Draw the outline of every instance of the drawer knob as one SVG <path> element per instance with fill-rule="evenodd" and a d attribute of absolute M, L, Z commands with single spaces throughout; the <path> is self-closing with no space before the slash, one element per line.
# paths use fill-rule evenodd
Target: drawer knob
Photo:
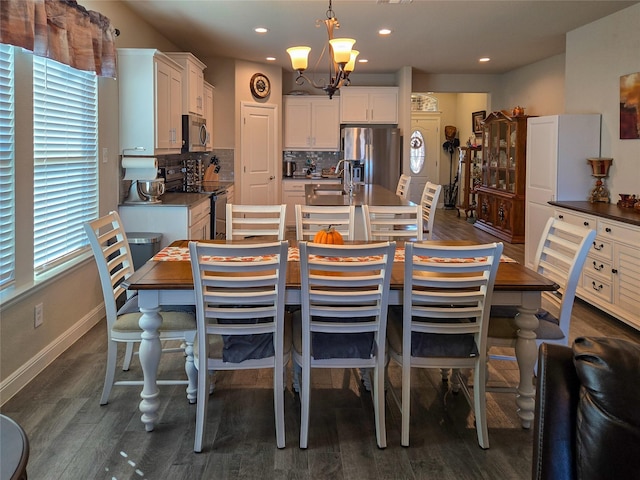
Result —
<path fill-rule="evenodd" d="M 604 267 L 603 263 L 598 266 L 598 265 L 596 261 L 593 261 L 593 268 L 597 271 L 602 271 Z"/>
<path fill-rule="evenodd" d="M 563 215 L 559 215 L 558 217 L 560 220 L 564 219 L 564 216 Z"/>
<path fill-rule="evenodd" d="M 598 246 L 596 242 L 594 240 L 593 245 L 593 247 L 594 249 L 599 251 L 603 249 L 604 247 L 604 245 L 602 243 Z"/>
<path fill-rule="evenodd" d="M 602 284 L 601 283 L 598 287 L 594 281 L 592 281 L 592 288 L 597 291 L 603 290 L 601 289 L 604 288 Z"/>
<path fill-rule="evenodd" d="M 618 272 L 618 270 L 616 269 L 612 269 L 612 273 L 615 274 L 619 273 Z"/>
<path fill-rule="evenodd" d="M 611 231 L 611 228 L 607 227 L 606 229 L 605 227 L 605 232 L 607 233 L 611 233 L 612 229 Z"/>
<path fill-rule="evenodd" d="M 589 222 L 585 221 L 584 220 L 583 224 L 586 228 L 587 227 L 589 226 Z"/>

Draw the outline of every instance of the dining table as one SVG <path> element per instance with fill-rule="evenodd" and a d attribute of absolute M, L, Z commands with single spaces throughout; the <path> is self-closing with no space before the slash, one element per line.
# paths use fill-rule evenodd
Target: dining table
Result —
<path fill-rule="evenodd" d="M 144 379 L 140 405 L 141 420 L 147 431 L 152 431 L 156 425 L 160 403 L 157 375 L 162 349 L 158 331 L 162 324 L 161 307 L 165 305 L 195 305 L 194 287 L 190 260 L 188 254 L 188 240 L 179 240 L 164 248 L 123 282 L 127 289 L 137 292 L 139 308 L 142 314 L 138 324 L 143 331 L 139 354 Z M 560 287 L 556 283 L 519 263 L 503 256 L 497 272 L 492 299 L 493 306 L 516 306 L 519 313 L 514 319 L 518 328 L 518 337 L 516 341 L 516 358 L 519 370 L 519 382 L 516 392 L 516 409 L 523 428 L 530 428 L 534 418 L 535 390 L 533 382 L 534 370 L 537 359 L 536 331 L 539 321 L 535 314 L 541 306 L 542 292 L 554 292 Z M 295 241 L 290 241 L 286 275 L 285 303 L 290 306 L 301 305 L 301 293 L 299 252 Z M 404 272 L 404 249 L 399 241 L 393 265 L 388 305 L 402 305 Z M 424 243 L 455 246 L 470 245 L 469 241 L 433 240 Z M 189 378 L 190 389 L 197 388 L 196 378 Z M 199 240 L 205 242 L 229 243 L 224 240 Z M 247 241 L 237 240 L 232 243 Z M 189 401 L 194 401 L 192 394 Z"/>

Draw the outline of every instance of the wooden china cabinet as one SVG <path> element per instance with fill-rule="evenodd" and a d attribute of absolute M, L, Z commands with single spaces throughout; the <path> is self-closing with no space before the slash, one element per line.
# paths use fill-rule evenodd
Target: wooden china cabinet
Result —
<path fill-rule="evenodd" d="M 525 239 L 525 188 L 527 115 L 512 116 L 504 112 L 493 112 L 483 121 L 483 151 L 481 184 L 477 188 L 476 227 L 488 232 L 509 243 L 523 243 Z"/>

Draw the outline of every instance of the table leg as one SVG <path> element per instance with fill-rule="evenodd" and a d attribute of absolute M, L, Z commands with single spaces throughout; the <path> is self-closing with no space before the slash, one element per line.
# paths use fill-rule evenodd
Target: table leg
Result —
<path fill-rule="evenodd" d="M 139 326 L 143 331 L 141 344 L 139 350 L 139 358 L 143 372 L 144 378 L 144 382 L 143 389 L 140 395 L 142 399 L 138 407 L 142 413 L 141 420 L 145 425 L 146 431 L 152 431 L 158 418 L 159 398 L 158 400 L 159 391 L 157 384 L 157 373 L 160 360 L 162 347 L 159 337 L 159 329 L 162 323 L 162 316 L 159 314 L 160 308 L 146 308 L 140 307 L 142 315 L 139 321 Z"/>
<path fill-rule="evenodd" d="M 540 304 L 540 292 L 531 292 L 531 295 L 524 295 L 523 304 L 518 307 L 519 314 L 515 317 L 515 322 L 518 328 L 518 335 L 515 350 L 520 376 L 516 398 L 517 412 L 522 424 L 523 428 L 529 429 L 534 419 L 535 397 L 535 389 L 533 384 L 534 370 L 537 359 L 536 331 L 540 322 L 535 315 Z"/>

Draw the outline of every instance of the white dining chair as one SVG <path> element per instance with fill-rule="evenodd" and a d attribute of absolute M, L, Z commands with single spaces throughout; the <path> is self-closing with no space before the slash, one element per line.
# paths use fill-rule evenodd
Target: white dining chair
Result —
<path fill-rule="evenodd" d="M 409 194 L 410 186 L 412 177 L 402 173 L 398 181 L 396 191 L 396 195 L 400 196 L 404 198 L 408 198 Z"/>
<path fill-rule="evenodd" d="M 330 226 L 340 233 L 345 240 L 354 240 L 355 210 L 355 206 L 351 205 L 341 206 L 312 206 L 297 204 L 295 205 L 296 223 L 296 237 L 298 241 L 303 240 L 312 240 L 317 232 Z"/>
<path fill-rule="evenodd" d="M 467 246 L 433 246 L 408 242 L 405 246 L 405 268 L 402 312 L 391 309 L 388 325 L 388 342 L 390 358 L 402 365 L 402 390 L 400 403 L 392 388 L 391 393 L 402 411 L 401 444 L 409 447 L 410 406 L 411 402 L 411 368 L 453 369 L 453 386 L 462 390 L 474 411 L 478 442 L 482 448 L 489 448 L 488 432 L 486 418 L 485 378 L 486 374 L 486 343 L 489 313 L 495 279 L 503 247 L 502 243 Z M 473 401 L 468 387 L 460 369 L 474 369 Z"/>
<path fill-rule="evenodd" d="M 261 240 L 284 240 L 285 224 L 286 204 L 276 205 L 249 205 L 226 203 L 226 240 L 240 239 L 250 237 L 262 237 Z"/>
<path fill-rule="evenodd" d="M 141 314 L 138 308 L 138 297 L 125 289 L 122 283 L 134 273 L 133 261 L 129 245 L 118 213 L 112 210 L 109 214 L 83 225 L 96 262 L 101 283 L 106 315 L 108 348 L 105 378 L 100 404 L 107 405 L 113 385 L 142 386 L 144 381 L 135 379 L 114 381 L 119 343 L 126 344 L 126 349 L 123 370 L 129 370 L 131 358 L 134 353 L 134 346 L 142 341 L 142 330 L 138 325 Z M 193 362 L 193 345 L 196 332 L 195 316 L 191 307 L 178 306 L 176 307 L 164 307 L 160 313 L 162 317 L 162 323 L 159 333 L 161 341 L 175 340 L 184 342 L 185 348 L 164 348 L 163 353 L 178 352 L 186 355 L 185 369 L 191 385 L 187 379 L 169 380 L 158 380 L 158 384 L 179 385 L 187 385 L 187 398 L 192 404 L 196 397 L 195 372 Z M 121 301 L 125 302 L 119 309 L 116 303 Z"/>
<path fill-rule="evenodd" d="M 386 448 L 384 376 L 387 310 L 390 279 L 395 247 L 394 241 L 363 245 L 331 245 L 300 242 L 301 309 L 294 314 L 293 329 L 293 356 L 295 364 L 300 371 L 299 382 L 301 409 L 300 449 L 308 446 L 311 381 L 311 368 L 361 368 L 365 374 L 373 376 L 371 393 L 374 407 L 377 446 L 381 448 Z"/>
<path fill-rule="evenodd" d="M 574 303 L 576 290 L 587 255 L 596 235 L 595 230 L 576 225 L 551 217 L 543 230 L 534 261 L 533 269 L 560 285 L 558 292 L 542 292 L 553 311 L 540 309 L 536 315 L 539 321 L 539 326 L 536 331 L 536 341 L 538 348 L 542 342 L 563 345 L 568 345 L 572 310 Z M 515 323 L 517 309 L 512 307 L 494 307 L 491 312 L 491 316 L 488 339 L 488 347 L 506 347 L 515 349 L 518 329 Z M 515 360 L 513 356 L 491 355 L 492 359 L 502 359 Z M 495 390 L 500 390 L 500 387 L 491 387 Z"/>
<path fill-rule="evenodd" d="M 278 448 L 285 448 L 284 403 L 284 367 L 289 359 L 291 347 L 290 329 L 285 327 L 284 300 L 288 241 L 266 243 L 235 245 L 189 242 L 189 248 L 196 301 L 197 337 L 194 353 L 198 382 L 194 452 L 202 452 L 206 424 L 210 378 L 209 371 L 253 369 L 273 369 L 273 381 L 276 438 Z"/>
<path fill-rule="evenodd" d="M 423 227 L 426 235 L 426 240 L 432 240 L 433 228 L 437 206 L 440 194 L 443 186 L 429 182 L 427 182 L 424 187 L 420 203 L 422 210 Z"/>
<path fill-rule="evenodd" d="M 365 240 L 369 241 L 392 240 L 423 240 L 423 221 L 421 205 L 391 206 L 363 205 L 362 212 L 364 217 L 365 231 Z"/>

